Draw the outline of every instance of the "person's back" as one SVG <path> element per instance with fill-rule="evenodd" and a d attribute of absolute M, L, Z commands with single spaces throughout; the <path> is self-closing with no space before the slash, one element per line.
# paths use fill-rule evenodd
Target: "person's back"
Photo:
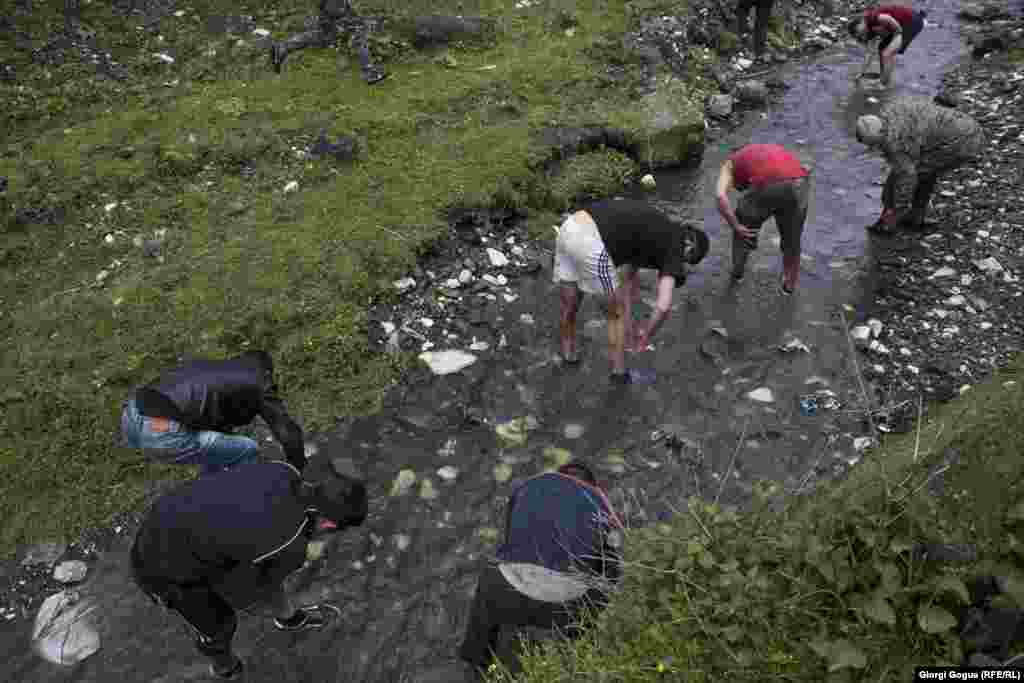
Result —
<path fill-rule="evenodd" d="M 737 189 L 743 190 L 749 187 L 758 188 L 770 183 L 804 177 L 808 174 L 797 157 L 780 145 L 774 144 L 750 144 L 741 148 L 728 158 L 734 162 L 734 177 Z"/>
<path fill-rule="evenodd" d="M 905 154 L 916 160 L 926 159 L 932 153 L 946 150 L 950 144 L 962 143 L 967 146 L 972 146 L 980 142 L 981 134 L 980 126 L 973 118 L 957 110 L 937 105 L 929 97 L 917 96 L 904 96 L 895 99 L 883 108 L 879 116 L 885 123 L 885 140 L 882 147 L 887 155 Z"/>
<path fill-rule="evenodd" d="M 247 465 L 191 481 L 160 498 L 149 511 L 138 532 L 134 553 L 145 573 L 156 572 L 168 581 L 184 584 L 217 580 L 238 563 L 249 562 L 290 545 L 307 521 L 305 507 L 293 489 L 301 476 L 294 468 L 282 461 Z M 304 544 L 296 544 L 297 566 L 301 564 Z"/>
<path fill-rule="evenodd" d="M 137 391 L 141 413 L 145 415 L 174 418 L 193 429 L 224 430 L 248 424 L 259 414 L 265 388 L 270 384 L 269 369 L 262 366 L 255 357 L 239 357 L 225 360 L 193 360 L 165 372 L 156 382 Z"/>
<path fill-rule="evenodd" d="M 616 525 L 617 521 L 605 496 L 600 490 L 574 478 L 557 473 L 549 473 L 529 480 L 513 493 L 510 499 L 505 540 L 496 553 L 499 562 L 525 563 L 538 565 L 554 571 L 568 573 L 577 570 L 587 570 L 602 574 L 605 536 L 610 528 Z"/>

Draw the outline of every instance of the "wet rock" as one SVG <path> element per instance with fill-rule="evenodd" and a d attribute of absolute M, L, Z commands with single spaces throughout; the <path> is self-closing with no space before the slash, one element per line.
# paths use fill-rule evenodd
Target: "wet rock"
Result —
<path fill-rule="evenodd" d="M 440 478 L 445 481 L 453 481 L 457 478 L 459 473 L 458 469 L 452 466 L 445 466 L 438 469 L 437 473 Z"/>
<path fill-rule="evenodd" d="M 585 431 L 582 425 L 573 423 L 575 424 L 566 425 L 563 432 L 566 439 L 577 439 L 581 437 Z"/>
<path fill-rule="evenodd" d="M 420 354 L 419 359 L 426 363 L 435 375 L 445 375 L 461 371 L 476 362 L 477 356 L 473 354 L 459 350 L 447 350 L 438 352 L 428 351 Z"/>
<path fill-rule="evenodd" d="M 653 175 L 649 174 L 645 174 L 641 179 L 641 185 L 645 188 L 650 190 L 656 188 L 657 184 L 655 179 Z"/>
<path fill-rule="evenodd" d="M 916 545 L 912 551 L 914 558 L 919 561 L 932 561 L 942 563 L 970 563 L 976 561 L 978 557 L 978 548 L 973 544 L 952 544 L 927 543 Z"/>
<path fill-rule="evenodd" d="M 45 542 L 30 547 L 21 562 L 22 566 L 27 567 L 39 565 L 52 565 L 57 562 L 67 549 L 67 544 L 52 542 Z"/>
<path fill-rule="evenodd" d="M 488 257 L 492 266 L 497 267 L 502 267 L 508 265 L 509 261 L 505 254 L 499 250 L 488 247 L 487 250 Z"/>
<path fill-rule="evenodd" d="M 768 89 L 764 82 L 759 80 L 747 80 L 738 83 L 735 89 L 736 94 L 740 101 L 752 105 L 762 105 L 767 101 L 768 95 Z"/>
<path fill-rule="evenodd" d="M 416 287 L 416 280 L 410 277 L 409 277 L 393 282 L 394 287 L 401 293 L 404 293 Z"/>
<path fill-rule="evenodd" d="M 84 562 L 77 560 L 63 562 L 56 566 L 53 573 L 53 578 L 57 581 L 64 584 L 81 582 L 84 579 L 88 571 L 88 567 Z"/>
<path fill-rule="evenodd" d="M 986 22 L 996 19 L 1004 18 L 1009 16 L 1005 8 L 999 4 L 990 2 L 964 2 L 960 4 L 958 16 L 971 21 L 982 22 Z"/>
<path fill-rule="evenodd" d="M 343 136 L 332 142 L 327 136 L 326 130 L 321 130 L 317 141 L 309 150 L 310 155 L 316 157 L 329 157 L 338 162 L 345 163 L 355 160 L 359 153 L 360 148 L 358 140 L 352 136 Z"/>
<path fill-rule="evenodd" d="M 83 598 L 75 591 L 62 591 L 47 598 L 39 610 L 35 619 L 32 637 L 34 650 L 42 657 L 52 663 L 68 666 L 83 661 L 99 650 L 100 644 L 99 634 L 93 626 L 90 615 L 95 609 L 92 600 Z"/>
<path fill-rule="evenodd" d="M 773 403 L 775 399 L 772 391 L 766 387 L 762 387 L 747 393 L 747 397 L 754 401 L 762 403 Z"/>
<path fill-rule="evenodd" d="M 412 43 L 418 49 L 423 49 L 445 45 L 453 41 L 490 42 L 495 36 L 496 23 L 494 19 L 482 17 L 459 16 L 429 15 L 414 17 L 412 24 Z"/>
<path fill-rule="evenodd" d="M 734 106 L 735 100 L 733 96 L 725 94 L 711 96 L 708 101 L 707 108 L 708 114 L 713 117 L 722 118 L 728 117 L 732 112 Z"/>

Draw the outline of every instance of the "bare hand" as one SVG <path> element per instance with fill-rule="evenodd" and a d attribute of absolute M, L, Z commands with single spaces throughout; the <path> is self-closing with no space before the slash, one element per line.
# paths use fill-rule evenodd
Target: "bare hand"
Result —
<path fill-rule="evenodd" d="M 756 233 L 752 230 L 742 225 L 738 225 L 734 227 L 735 234 L 744 239 L 753 239 Z"/>

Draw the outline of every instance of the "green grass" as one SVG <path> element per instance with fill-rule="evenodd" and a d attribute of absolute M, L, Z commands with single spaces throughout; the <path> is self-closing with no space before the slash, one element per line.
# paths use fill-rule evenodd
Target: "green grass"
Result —
<path fill-rule="evenodd" d="M 597 151 L 592 169 L 574 160 L 562 177 L 548 178 L 540 169 L 549 152 L 533 143 L 535 129 L 550 125 L 637 124 L 627 87 L 610 87 L 604 68 L 609 61 L 628 62 L 618 42 L 629 20 L 627 2 L 542 3 L 525 13 L 504 2 L 360 3 L 363 12 L 390 17 L 396 30 L 375 36 L 373 47 L 393 76 L 379 87 L 365 87 L 348 50 L 307 50 L 289 57 L 285 78 L 273 75 L 249 36 L 217 37 L 203 33 L 199 6 L 179 5 L 187 15 L 162 21 L 159 38 L 97 2 L 84 6 L 83 19 L 102 45 L 144 77 L 121 82 L 96 78 L 93 70 L 72 59 L 62 66 L 38 66 L 0 44 L 0 57 L 18 68 L 18 84 L 5 84 L 0 173 L 11 181 L 0 219 L 0 336 L 3 358 L 0 439 L 4 475 L 0 490 L 0 555 L 11 555 L 19 543 L 73 535 L 140 500 L 145 482 L 172 472 L 142 463 L 138 453 L 114 447 L 121 403 L 133 385 L 150 380 L 183 353 L 221 357 L 259 346 L 275 354 L 287 404 L 308 431 L 329 428 L 339 416 L 372 411 L 408 359 L 375 355 L 367 348 L 366 307 L 394 296 L 391 282 L 403 276 L 426 246 L 445 234 L 444 210 L 452 206 L 528 205 L 537 217 L 562 208 L 575 196 L 610 190 L 633 170 L 631 160 Z M 499 27 L 493 43 L 451 45 L 439 54 L 415 52 L 402 31 L 402 16 L 446 12 L 492 16 Z M 202 14 L 251 14 L 278 39 L 300 28 L 314 1 L 281 7 L 268 1 L 203 3 Z M 359 137 L 363 150 L 360 162 L 347 166 L 297 158 L 292 148 L 310 143 L 321 129 Z M 15 207 L 60 206 L 68 212 L 64 225 L 16 226 L 11 219 Z M 47 6 L 22 23 L 39 43 L 61 19 Z M 132 241 L 165 231 L 164 262 L 145 258 Z M 571 38 L 563 30 L 567 10 L 579 21 Z M 178 60 L 167 66 L 151 55 L 166 49 Z M 258 169 L 254 180 L 239 174 L 243 162 Z M 300 188 L 287 196 L 282 190 L 293 179 Z"/>
<path fill-rule="evenodd" d="M 632 531 L 628 541 L 626 587 L 583 639 L 575 643 L 557 642 L 528 648 L 520 681 L 552 683 L 573 680 L 631 682 L 680 681 L 910 681 L 915 666 L 960 664 L 964 655 L 954 620 L 967 603 L 967 578 L 990 571 L 1010 578 L 1010 594 L 997 600 L 1024 607 L 1024 543 L 1024 360 L 1020 360 L 953 402 L 936 408 L 918 432 L 889 437 L 844 480 L 781 508 L 774 484 L 760 484 L 754 510 L 740 514 L 694 499 L 674 522 Z M 968 565 L 942 565 L 914 559 L 911 549 L 918 542 L 976 543 L 979 561 Z M 944 472 L 945 487 L 939 496 L 929 494 L 927 481 L 950 447 L 960 451 L 960 462 Z M 511 680 L 509 673 L 497 670 L 491 680 Z M 1024 650 L 1021 642 L 1011 653 Z"/>

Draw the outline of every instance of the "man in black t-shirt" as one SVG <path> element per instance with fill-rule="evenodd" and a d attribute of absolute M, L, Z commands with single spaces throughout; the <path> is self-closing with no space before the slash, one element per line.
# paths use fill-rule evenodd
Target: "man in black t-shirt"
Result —
<path fill-rule="evenodd" d="M 577 315 L 584 293 L 599 294 L 607 297 L 610 356 L 613 382 L 629 382 L 625 367 L 625 349 L 645 351 L 651 339 L 669 315 L 674 289 L 686 281 L 686 265 L 698 264 L 707 253 L 709 243 L 706 234 L 693 226 L 677 224 L 645 202 L 633 200 L 606 200 L 592 203 L 570 215 L 558 230 L 553 277 L 553 281 L 560 285 L 561 311 L 560 335 L 562 359 L 569 364 L 579 362 L 575 340 Z M 633 325 L 631 307 L 638 294 L 638 271 L 642 268 L 656 269 L 659 273 L 656 307 L 647 324 Z"/>

